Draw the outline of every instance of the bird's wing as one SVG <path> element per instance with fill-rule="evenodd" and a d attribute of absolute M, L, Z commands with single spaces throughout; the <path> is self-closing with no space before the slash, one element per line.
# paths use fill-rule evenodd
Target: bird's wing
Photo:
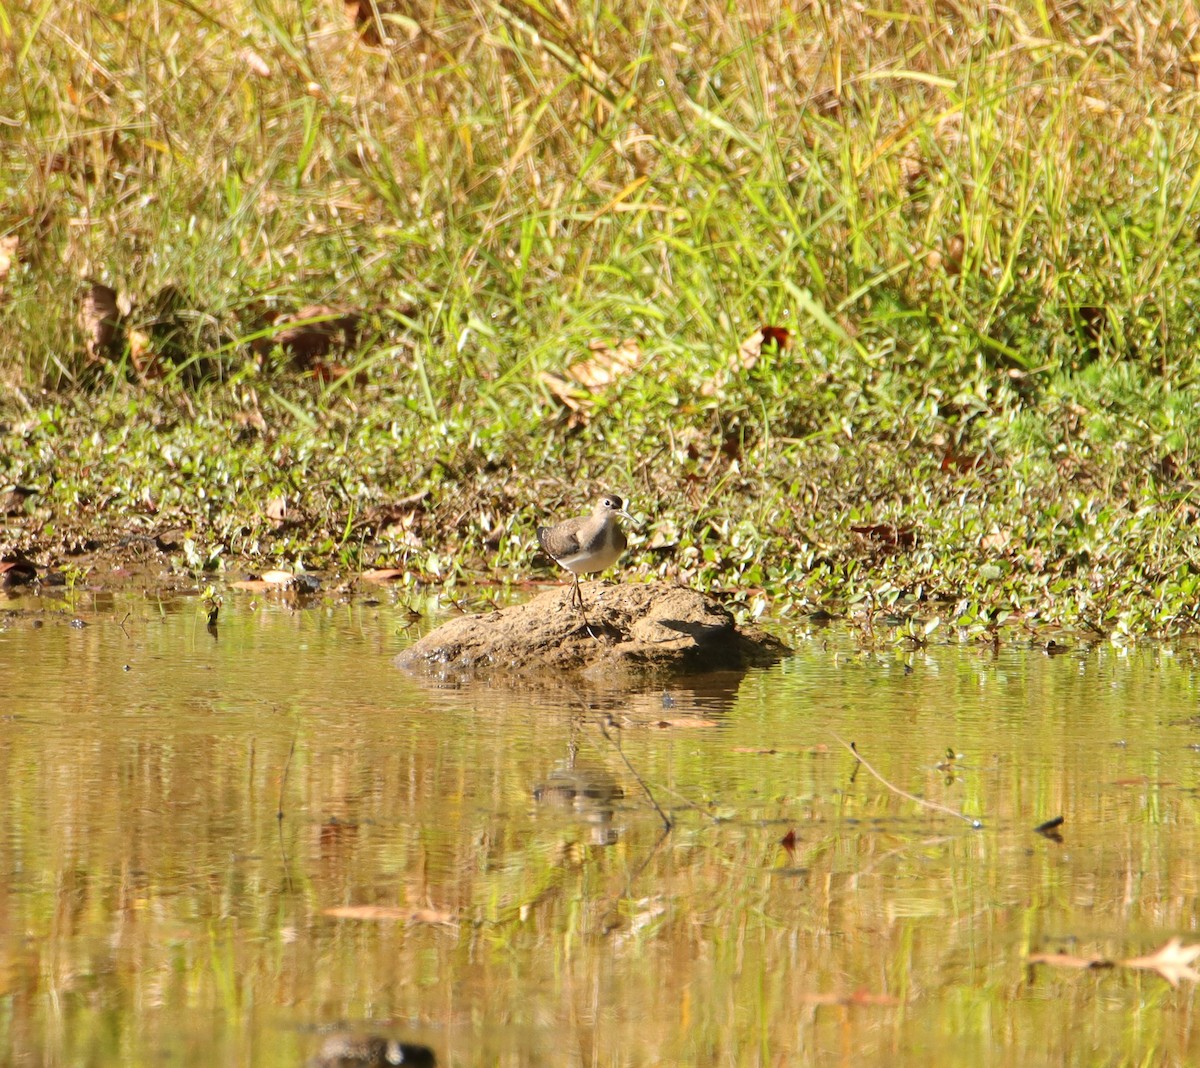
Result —
<path fill-rule="evenodd" d="M 571 556 L 578 552 L 580 547 L 578 536 L 576 532 L 555 531 L 548 527 L 538 527 L 536 532 L 539 543 L 544 551 L 554 559 L 558 559 Z M 556 535 L 553 551 L 548 544 L 549 536 L 553 531 Z"/>

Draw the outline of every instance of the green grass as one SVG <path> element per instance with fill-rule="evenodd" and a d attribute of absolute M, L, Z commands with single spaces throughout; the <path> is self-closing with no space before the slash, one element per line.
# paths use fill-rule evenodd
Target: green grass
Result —
<path fill-rule="evenodd" d="M 19 240 L 0 318 L 11 447 L 0 458 L 0 479 L 40 487 L 30 519 L 9 523 L 6 541 L 51 561 L 76 539 L 175 525 L 194 543 L 181 562 L 296 563 L 345 569 L 402 562 L 417 582 L 527 575 L 535 524 L 546 509 L 577 508 L 601 485 L 628 494 L 647 521 L 645 548 L 629 562 L 785 615 L 823 606 L 869 623 L 891 612 L 958 621 L 964 635 L 1061 625 L 1112 634 L 1175 634 L 1196 627 L 1195 396 L 1200 197 L 1194 45 L 1173 6 L 1144 3 L 1108 20 L 1100 6 L 901 3 L 839 14 L 706 4 L 428 5 L 414 16 L 377 4 L 387 43 L 360 41 L 340 2 L 0 4 L 1 233 Z M 315 377 L 268 349 L 275 317 L 320 302 L 363 314 L 360 342 Z M 588 398 L 584 420 L 570 420 L 542 376 L 587 359 L 592 338 L 638 338 L 642 364 Z M 113 286 L 127 311 L 124 347 L 90 360 L 76 317 L 85 278 Z M 739 343 L 762 323 L 788 327 L 792 345 L 744 367 Z M 388 533 L 371 510 L 427 490 L 426 510 Z M 285 493 L 302 508 L 297 525 L 276 531 L 263 515 L 268 500 Z M 852 532 L 874 523 L 913 532 L 897 544 Z"/>

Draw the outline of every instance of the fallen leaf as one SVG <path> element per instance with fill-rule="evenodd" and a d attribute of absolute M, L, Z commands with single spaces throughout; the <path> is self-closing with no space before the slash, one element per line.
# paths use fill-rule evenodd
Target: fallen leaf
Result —
<path fill-rule="evenodd" d="M 786 329 L 767 326 L 761 326 L 743 340 L 732 363 L 732 368 L 735 372 L 752 370 L 757 364 L 764 350 L 773 342 L 778 350 L 786 346 L 788 337 Z M 778 343 L 782 334 L 783 344 Z"/>
<path fill-rule="evenodd" d="M 87 284 L 80 297 L 78 319 L 80 327 L 84 335 L 87 354 L 93 360 L 109 354 L 115 346 L 121 315 L 118 307 L 116 290 L 100 283 L 92 282 Z"/>
<path fill-rule="evenodd" d="M 636 369 L 641 359 L 640 346 L 636 339 L 628 338 L 618 343 L 597 340 L 589 343 L 591 357 L 568 366 L 564 375 L 549 371 L 540 372 L 539 379 L 549 392 L 569 413 L 566 423 L 567 431 L 577 430 L 587 425 L 590 409 L 594 406 L 596 393 Z"/>
<path fill-rule="evenodd" d="M 1007 548 L 1011 541 L 1011 533 L 993 526 L 990 532 L 984 535 L 980 541 L 980 547 L 983 551 L 991 553 L 1000 552 Z"/>
<path fill-rule="evenodd" d="M 409 573 L 405 569 L 397 568 L 385 568 L 383 569 L 375 569 L 364 572 L 359 576 L 363 580 L 382 584 L 399 580 Z"/>
<path fill-rule="evenodd" d="M 1181 938 L 1173 937 L 1151 955 L 1122 960 L 1120 964 L 1131 968 L 1154 971 L 1176 988 L 1182 978 L 1194 982 L 1200 981 L 1200 973 L 1192 967 L 1193 963 L 1200 955 L 1200 944 L 1183 945 Z"/>
<path fill-rule="evenodd" d="M 580 412 L 587 402 L 587 395 L 574 384 L 564 377 L 553 372 L 543 371 L 538 375 L 540 380 L 557 400 L 573 412 Z"/>
<path fill-rule="evenodd" d="M 773 344 L 781 352 L 790 345 L 790 333 L 787 328 L 765 325 L 760 330 L 762 337 L 762 348 L 766 348 Z"/>
<path fill-rule="evenodd" d="M 608 385 L 637 368 L 641 356 L 640 347 L 636 339 L 628 338 L 616 344 L 598 340 L 593 341 L 588 345 L 593 355 L 588 359 L 571 365 L 567 370 L 567 376 L 589 390 L 596 390 Z"/>
<path fill-rule="evenodd" d="M 764 325 L 759 327 L 742 341 L 727 367 L 720 369 L 714 377 L 702 385 L 700 392 L 704 396 L 711 396 L 733 379 L 743 375 L 752 370 L 758 363 L 764 351 L 781 352 L 790 345 L 790 333 L 786 328 L 768 325 Z"/>

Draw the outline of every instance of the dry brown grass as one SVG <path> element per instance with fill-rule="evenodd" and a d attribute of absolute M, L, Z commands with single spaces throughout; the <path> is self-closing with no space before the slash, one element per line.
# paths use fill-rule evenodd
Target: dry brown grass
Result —
<path fill-rule="evenodd" d="M 537 7 L 518 3 L 427 3 L 416 14 L 396 3 L 185 2 L 6 4 L 7 33 L 0 55 L 0 115 L 7 126 L 0 171 L 8 195 L 0 230 L 20 240 L 1 340 L 33 378 L 76 376 L 85 350 L 73 328 L 78 284 L 95 278 L 143 306 L 170 284 L 237 338 L 262 326 L 264 308 L 342 301 L 384 312 L 419 298 L 429 309 L 429 337 L 473 320 L 516 335 L 509 349 L 610 323 L 725 346 L 756 320 L 796 305 L 787 283 L 807 291 L 853 337 L 880 314 L 907 345 L 935 347 L 893 321 L 923 307 L 921 332 L 949 321 L 967 329 L 983 351 L 1032 364 L 1086 327 L 1113 348 L 1153 348 L 1168 363 L 1180 325 L 1172 307 L 1195 245 L 1198 16 L 1193 4 L 992 4 L 902 1 L 883 11 L 853 4 L 755 4 L 736 16 L 717 3 Z M 494 376 L 514 369 L 498 356 L 475 369 Z M 1032 338 L 1006 320 L 1015 313 L 1035 324 Z"/>

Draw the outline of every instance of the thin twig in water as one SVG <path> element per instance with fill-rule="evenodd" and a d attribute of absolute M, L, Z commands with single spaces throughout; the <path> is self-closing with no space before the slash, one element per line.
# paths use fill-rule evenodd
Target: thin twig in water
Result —
<path fill-rule="evenodd" d="M 611 722 L 614 729 L 620 730 L 609 715 L 599 719 L 599 727 L 602 734 L 615 748 L 630 772 L 646 794 L 662 821 L 666 831 L 670 831 L 673 826 L 670 819 L 659 804 L 648 786 L 635 769 L 623 751 L 619 738 L 614 738 L 609 734 L 608 727 Z"/>
<path fill-rule="evenodd" d="M 281 779 L 277 816 L 277 820 L 282 821 L 284 817 L 283 804 L 284 794 L 287 779 L 290 769 L 290 764 L 295 751 L 296 741 L 294 736 L 292 741 Z"/>
<path fill-rule="evenodd" d="M 919 805 L 936 810 L 969 823 L 974 829 L 980 829 L 983 825 L 981 820 L 969 816 L 953 808 L 918 797 L 899 788 L 886 779 L 860 754 L 854 743 L 848 743 L 835 732 L 831 732 L 837 741 L 849 750 L 863 767 L 887 788 L 898 795 Z"/>

